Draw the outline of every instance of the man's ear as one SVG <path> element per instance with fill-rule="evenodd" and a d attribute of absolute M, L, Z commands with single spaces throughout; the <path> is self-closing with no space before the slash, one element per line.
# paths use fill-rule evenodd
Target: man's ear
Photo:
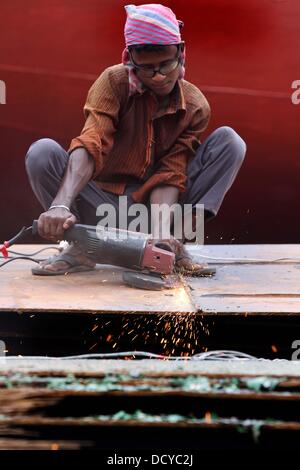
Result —
<path fill-rule="evenodd" d="M 179 59 L 181 67 L 183 64 L 184 66 L 184 55 L 185 47 L 185 43 L 186 42 L 182 41 L 179 46 Z"/>

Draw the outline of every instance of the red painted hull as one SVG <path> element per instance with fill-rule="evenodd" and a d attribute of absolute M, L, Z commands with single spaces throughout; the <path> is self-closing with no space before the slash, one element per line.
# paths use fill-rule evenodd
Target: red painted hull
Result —
<path fill-rule="evenodd" d="M 217 218 L 208 224 L 206 233 L 208 243 L 252 243 L 299 242 L 297 214 L 300 197 L 299 119 L 300 107 L 292 103 L 292 81 L 299 79 L 299 53 L 297 49 L 300 38 L 300 3 L 296 0 L 285 1 L 255 0 L 248 2 L 240 0 L 175 0 L 166 2 L 185 23 L 184 38 L 187 44 L 187 79 L 196 84 L 206 95 L 212 107 L 213 116 L 206 134 L 223 124 L 234 127 L 247 142 L 248 149 L 246 161 Z M 124 1 L 87 0 L 83 2 L 78 0 L 33 0 L 29 2 L 1 0 L 0 60 L 0 79 L 6 83 L 6 105 L 0 105 L 1 191 L 0 207 L 1 213 L 0 240 L 14 234 L 19 227 L 37 217 L 41 210 L 30 189 L 24 169 L 24 156 L 30 144 L 40 137 L 52 137 L 67 147 L 73 136 L 78 135 L 83 124 L 82 108 L 89 86 L 106 66 L 119 62 L 123 47 Z"/>

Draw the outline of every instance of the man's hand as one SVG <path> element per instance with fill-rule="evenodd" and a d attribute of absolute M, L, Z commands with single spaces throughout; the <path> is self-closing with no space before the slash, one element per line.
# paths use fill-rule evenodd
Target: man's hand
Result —
<path fill-rule="evenodd" d="M 41 214 L 38 220 L 38 232 L 40 236 L 49 240 L 53 241 L 57 241 L 63 239 L 63 235 L 64 231 L 74 225 L 77 221 L 76 217 L 66 209 L 62 208 L 56 208 L 47 211 Z"/>
<path fill-rule="evenodd" d="M 187 273 L 195 275 L 200 275 L 207 266 L 202 264 L 196 263 L 194 262 L 181 241 L 178 240 L 173 237 L 169 239 L 159 240 L 155 242 L 155 246 L 168 251 L 172 251 L 175 255 L 175 270 L 183 274 Z"/>
<path fill-rule="evenodd" d="M 70 207 L 78 194 L 86 185 L 90 180 L 92 176 L 94 168 L 94 163 L 92 158 L 84 148 L 77 148 L 71 153 L 67 167 L 59 190 L 55 198 L 52 202 L 52 205 L 63 205 Z M 76 217 L 66 209 L 62 208 L 56 208 L 47 211 L 41 214 L 38 220 L 38 232 L 41 237 L 54 241 L 62 240 L 64 231 L 66 230 L 77 222 Z"/>

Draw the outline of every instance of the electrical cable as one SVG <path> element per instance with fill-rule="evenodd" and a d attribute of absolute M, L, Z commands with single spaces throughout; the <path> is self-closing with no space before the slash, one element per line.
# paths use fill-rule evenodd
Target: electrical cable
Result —
<path fill-rule="evenodd" d="M 112 359 L 132 356 L 134 358 L 142 357 L 152 359 L 156 359 L 170 361 L 189 361 L 212 360 L 224 360 L 222 361 L 231 360 L 259 360 L 256 357 L 239 351 L 223 350 L 218 350 L 214 351 L 204 352 L 191 356 L 167 356 L 145 351 L 132 351 L 108 353 L 103 353 L 85 354 L 70 356 L 55 357 L 43 356 L 22 356 L 22 358 L 31 360 L 48 359 L 63 360 L 86 359 Z M 5 359 L 20 359 L 20 356 L 5 356 Z"/>
<path fill-rule="evenodd" d="M 29 260 L 33 262 L 38 263 L 45 260 L 46 259 L 35 259 L 30 257 L 22 256 L 15 256 L 17 257 L 12 257 L 8 259 L 4 262 L 0 264 L 0 268 L 13 261 L 21 259 L 25 260 Z"/>
<path fill-rule="evenodd" d="M 31 253 L 27 253 L 17 252 L 9 249 L 9 253 L 15 254 L 18 255 L 31 257 L 36 255 L 44 251 L 49 250 L 55 250 L 60 251 L 60 248 L 58 247 L 52 246 L 54 247 L 49 247 L 43 248 L 35 252 Z"/>
<path fill-rule="evenodd" d="M 281 261 L 300 262 L 300 258 L 286 258 L 270 259 L 272 260 L 266 259 L 245 258 L 229 258 L 215 257 L 204 255 L 198 254 L 197 252 L 197 257 L 214 260 L 231 261 L 240 262 L 244 264 L 246 264 L 250 262 L 257 263 L 261 262 L 262 263 L 273 263 Z"/>
<path fill-rule="evenodd" d="M 2 255 L 0 255 L 0 260 L 5 258 L 4 262 L 0 264 L 0 268 L 13 261 L 22 259 L 23 260 L 31 261 L 37 263 L 41 262 L 42 261 L 46 261 L 46 258 L 32 258 L 32 256 L 34 256 L 40 253 L 50 249 L 54 249 L 58 251 L 62 250 L 58 247 L 56 247 L 52 246 L 54 247 L 49 247 L 43 248 L 32 253 L 26 253 L 18 252 L 11 250 L 7 251 L 10 255 L 12 253 L 20 256 L 11 256 L 5 257 Z"/>
<path fill-rule="evenodd" d="M 12 257 L 4 258 L 5 259 L 7 260 L 2 263 L 0 263 L 0 268 L 4 267 L 7 264 L 13 261 L 20 260 L 25 260 L 34 262 L 38 264 L 39 263 L 47 260 L 47 258 L 33 258 L 25 256 L 14 256 L 16 257 Z M 3 259 L 1 256 L 0 259 Z"/>
<path fill-rule="evenodd" d="M 198 257 L 207 259 L 216 260 L 229 261 L 233 261 L 237 263 L 247 264 L 254 263 L 265 263 L 269 264 L 284 261 L 296 262 L 296 263 L 300 262 L 300 258 L 281 258 L 270 260 L 265 259 L 245 258 L 230 258 L 214 257 L 203 255 L 197 255 Z M 22 256 L 11 257 L 7 262 L 0 264 L 0 268 L 7 264 L 8 262 L 19 259 L 26 259 L 35 262 L 45 261 L 42 259 L 36 260 L 30 257 L 40 253 L 45 250 L 54 249 L 60 252 L 60 248 L 52 246 L 54 247 L 48 247 L 29 254 L 25 253 L 17 252 L 10 250 L 9 249 L 9 253 L 17 254 Z M 0 259 L 5 257 L 0 254 Z"/>

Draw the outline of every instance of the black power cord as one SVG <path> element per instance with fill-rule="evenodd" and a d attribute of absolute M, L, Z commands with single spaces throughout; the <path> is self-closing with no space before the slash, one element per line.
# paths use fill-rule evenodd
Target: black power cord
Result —
<path fill-rule="evenodd" d="M 5 259 L 5 261 L 0 264 L 0 268 L 13 261 L 22 259 L 23 260 L 28 260 L 33 262 L 38 263 L 46 259 L 40 259 L 32 257 L 46 250 L 53 249 L 60 251 L 59 247 L 49 247 L 43 248 L 32 253 L 24 253 L 11 250 L 8 253 L 8 248 L 18 241 L 24 238 L 28 233 L 32 233 L 33 229 L 33 226 L 27 227 L 24 226 L 13 238 L 6 242 L 4 244 L 1 249 L 2 255 L 0 255 L 0 259 Z M 11 254 L 19 255 L 17 256 L 8 256 Z"/>
<path fill-rule="evenodd" d="M 38 263 L 44 260 L 39 259 L 35 259 L 30 257 L 22 256 L 18 256 L 16 257 L 12 257 L 4 262 L 0 264 L 0 268 L 5 266 L 7 264 L 13 261 L 18 260 L 20 259 L 34 261 L 32 262 Z"/>

